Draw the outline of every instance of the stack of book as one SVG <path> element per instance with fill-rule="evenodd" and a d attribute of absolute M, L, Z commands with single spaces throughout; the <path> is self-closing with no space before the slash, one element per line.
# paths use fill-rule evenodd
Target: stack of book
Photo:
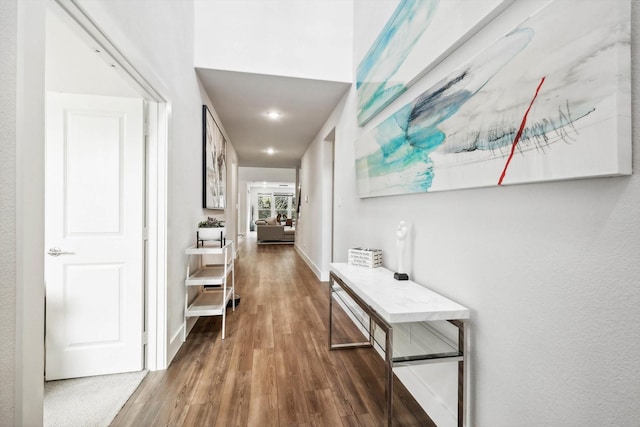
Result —
<path fill-rule="evenodd" d="M 374 268 L 382 266 L 382 250 L 378 249 L 364 248 L 350 248 L 348 254 L 348 263 L 353 265 L 369 267 L 370 268 Z"/>

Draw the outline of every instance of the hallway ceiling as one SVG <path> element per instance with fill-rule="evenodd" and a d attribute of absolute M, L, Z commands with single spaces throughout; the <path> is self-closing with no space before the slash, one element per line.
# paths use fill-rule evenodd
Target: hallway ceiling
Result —
<path fill-rule="evenodd" d="M 292 168 L 299 167 L 301 158 L 349 87 L 351 83 L 325 81 L 197 68 L 197 73 L 215 109 L 230 140 L 237 152 L 240 166 L 279 168 Z M 274 121 L 265 115 L 270 111 L 278 111 L 282 116 Z M 271 147 L 275 153 L 270 155 L 265 151 Z"/>

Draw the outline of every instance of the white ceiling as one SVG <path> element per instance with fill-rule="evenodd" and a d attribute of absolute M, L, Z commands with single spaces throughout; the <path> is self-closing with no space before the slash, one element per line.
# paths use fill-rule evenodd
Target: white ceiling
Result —
<path fill-rule="evenodd" d="M 350 87 L 349 83 L 316 80 L 198 68 L 196 70 L 230 140 L 238 155 L 239 166 L 278 168 L 299 168 L 302 156 L 342 97 Z M 277 120 L 270 120 L 265 113 L 275 110 L 283 115 Z M 266 152 L 267 148 L 273 148 L 274 154 L 270 155 Z"/>

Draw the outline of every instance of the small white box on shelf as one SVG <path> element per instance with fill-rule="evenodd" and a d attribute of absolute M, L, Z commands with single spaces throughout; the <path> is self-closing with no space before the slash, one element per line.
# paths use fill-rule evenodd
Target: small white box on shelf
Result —
<path fill-rule="evenodd" d="M 378 249 L 364 248 L 350 248 L 348 254 L 348 263 L 353 265 L 369 267 L 370 268 L 374 268 L 382 266 L 382 250 Z"/>

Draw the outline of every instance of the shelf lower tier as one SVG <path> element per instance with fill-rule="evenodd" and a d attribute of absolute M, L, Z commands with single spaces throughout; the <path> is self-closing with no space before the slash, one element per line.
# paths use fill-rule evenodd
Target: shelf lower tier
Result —
<path fill-rule="evenodd" d="M 394 329 L 393 340 L 393 349 L 394 361 L 407 363 L 414 359 L 433 362 L 439 359 L 443 362 L 450 362 L 452 357 L 462 356 L 458 348 L 458 344 L 433 327 L 432 325 L 438 325 L 443 329 L 451 329 L 453 333 L 457 334 L 457 328 L 444 321 L 436 321 L 432 322 L 421 322 L 392 324 Z M 332 296 L 334 300 L 343 310 L 364 336 L 368 336 L 370 327 L 369 316 L 355 301 L 349 297 L 346 291 L 336 284 L 332 288 Z M 382 351 L 384 344 L 385 335 L 375 328 L 372 335 L 375 342 Z"/>
<path fill-rule="evenodd" d="M 225 273 L 225 269 L 224 265 L 208 265 L 200 268 L 192 274 L 186 279 L 185 283 L 187 286 L 208 285 L 219 285 L 223 284 Z M 229 274 L 233 269 L 233 263 L 226 268 L 226 274 Z"/>
<path fill-rule="evenodd" d="M 186 317 L 208 316 L 215 315 L 222 315 L 232 297 L 232 289 L 228 288 L 225 296 L 223 290 L 205 291 L 200 292 L 194 301 L 190 304 L 185 313 Z"/>

